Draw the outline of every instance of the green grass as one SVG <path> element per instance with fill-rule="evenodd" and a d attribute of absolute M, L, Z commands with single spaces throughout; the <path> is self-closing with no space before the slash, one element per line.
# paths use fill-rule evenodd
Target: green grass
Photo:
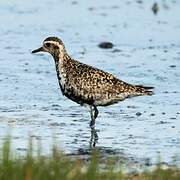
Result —
<path fill-rule="evenodd" d="M 26 156 L 21 156 L 13 153 L 10 147 L 10 138 L 7 138 L 2 146 L 2 150 L 0 156 L 0 180 L 119 180 L 123 179 L 136 180 L 180 180 L 180 169 L 175 166 L 172 168 L 164 169 L 159 165 L 152 171 L 145 170 L 140 173 L 125 173 L 120 167 L 117 171 L 117 166 L 118 162 L 116 158 L 111 158 L 104 162 L 100 162 L 100 155 L 97 151 L 93 153 L 88 161 L 78 159 L 77 157 L 69 157 L 59 150 L 54 145 L 51 155 L 42 157 L 40 147 L 36 155 L 32 155 L 33 151 L 32 141 L 30 139 L 28 150 Z"/>

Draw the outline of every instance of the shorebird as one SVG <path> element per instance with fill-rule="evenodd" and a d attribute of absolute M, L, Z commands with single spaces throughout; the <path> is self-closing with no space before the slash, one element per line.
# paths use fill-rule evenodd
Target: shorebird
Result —
<path fill-rule="evenodd" d="M 152 87 L 145 86 L 141 85 L 136 85 L 127 83 L 117 78 L 109 73 L 89 65 L 80 62 L 70 57 L 65 48 L 65 46 L 62 40 L 56 37 L 47 37 L 43 42 L 43 46 L 37 49 L 32 51 L 32 53 L 43 52 L 48 52 L 53 56 L 57 73 L 58 82 L 63 95 L 64 95 L 71 100 L 81 105 L 89 106 L 91 118 L 90 126 L 94 131 L 95 124 L 95 120 L 98 115 L 98 111 L 97 106 L 107 106 L 124 100 L 127 98 L 135 96 L 149 95 L 153 95 Z M 97 134 L 95 134 L 97 140 Z"/>

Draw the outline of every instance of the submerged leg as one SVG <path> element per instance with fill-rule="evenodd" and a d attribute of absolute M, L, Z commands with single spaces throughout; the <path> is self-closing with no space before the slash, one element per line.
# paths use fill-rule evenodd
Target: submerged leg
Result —
<path fill-rule="evenodd" d="M 93 142 L 93 146 L 94 148 L 98 139 L 98 135 L 96 130 L 95 127 L 95 119 L 97 118 L 98 114 L 98 110 L 96 106 L 90 106 L 91 121 L 90 124 L 91 129 L 91 133 L 90 146 L 92 146 L 92 142 Z"/>
<path fill-rule="evenodd" d="M 90 148 L 93 147 L 95 147 L 98 140 L 98 136 L 97 131 L 93 128 L 91 128 L 91 133 L 90 144 Z"/>

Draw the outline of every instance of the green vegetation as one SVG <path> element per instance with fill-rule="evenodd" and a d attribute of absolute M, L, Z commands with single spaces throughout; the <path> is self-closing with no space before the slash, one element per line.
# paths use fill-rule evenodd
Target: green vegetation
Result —
<path fill-rule="evenodd" d="M 124 173 L 121 167 L 117 169 L 117 159 L 110 159 L 106 161 L 102 164 L 102 162 L 100 163 L 99 152 L 94 152 L 89 161 L 85 161 L 81 160 L 75 157 L 68 157 L 55 147 L 52 148 L 52 154 L 49 156 L 42 156 L 40 148 L 35 156 L 32 155 L 33 149 L 32 143 L 30 140 L 27 154 L 24 156 L 18 156 L 12 153 L 10 146 L 10 138 L 7 138 L 4 143 L 2 147 L 2 152 L 0 156 L 0 180 L 119 180 L 123 179 L 136 180 L 180 180 L 180 169 L 175 166 L 173 168 L 163 169 L 160 165 L 156 167 L 153 171 L 144 170 L 144 172 L 133 174 L 135 173 Z"/>

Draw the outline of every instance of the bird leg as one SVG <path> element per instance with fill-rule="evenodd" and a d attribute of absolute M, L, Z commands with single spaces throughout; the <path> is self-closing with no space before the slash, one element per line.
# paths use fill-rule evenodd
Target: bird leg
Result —
<path fill-rule="evenodd" d="M 90 125 L 91 129 L 95 127 L 95 119 L 97 118 L 98 114 L 98 110 L 96 106 L 90 106 L 90 108 L 91 120 Z"/>
<path fill-rule="evenodd" d="M 98 110 L 96 106 L 90 106 L 91 121 L 90 124 L 91 130 L 91 134 L 90 145 L 91 147 L 92 143 L 93 141 L 93 146 L 94 148 L 98 139 L 98 135 L 96 130 L 95 127 L 95 119 L 97 118 L 98 114 Z"/>
<path fill-rule="evenodd" d="M 90 148 L 93 147 L 95 147 L 98 140 L 98 136 L 96 130 L 95 129 L 91 129 L 91 133 L 90 144 Z"/>

